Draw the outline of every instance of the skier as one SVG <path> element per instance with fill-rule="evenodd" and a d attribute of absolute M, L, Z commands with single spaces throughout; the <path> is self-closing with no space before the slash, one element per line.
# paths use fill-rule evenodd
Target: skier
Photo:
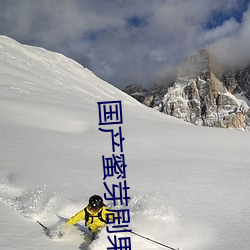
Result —
<path fill-rule="evenodd" d="M 92 234 L 92 238 L 94 239 L 97 235 L 101 228 L 105 226 L 107 219 L 107 214 L 111 213 L 106 210 L 108 209 L 104 203 L 102 197 L 98 195 L 92 195 L 89 200 L 89 204 L 83 209 L 73 216 L 67 221 L 67 224 L 71 225 L 75 224 L 81 220 L 85 220 L 85 224 L 91 232 Z"/>

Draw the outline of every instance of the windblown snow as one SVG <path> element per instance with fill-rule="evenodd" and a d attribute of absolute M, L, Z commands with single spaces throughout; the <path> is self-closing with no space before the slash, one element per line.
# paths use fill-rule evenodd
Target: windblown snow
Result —
<path fill-rule="evenodd" d="M 250 136 L 248 132 L 201 127 L 197 127 L 159 113 L 142 105 L 124 93 L 100 79 L 87 69 L 62 55 L 40 48 L 22 45 L 8 37 L 0 36 L 0 199 L 1 222 L 0 249 L 12 249 L 64 249 L 101 250 L 111 246 L 107 238 L 108 234 L 104 228 L 98 239 L 91 243 L 84 233 L 84 223 L 70 228 L 62 239 L 50 239 L 36 222 L 37 219 L 52 228 L 65 222 L 57 216 L 68 218 L 83 208 L 87 204 L 89 196 L 106 192 L 103 183 L 102 155 L 110 154 L 111 148 L 109 137 L 98 130 L 99 126 L 97 102 L 121 100 L 123 109 L 123 120 L 124 150 L 127 167 L 127 182 L 130 188 L 129 193 L 130 197 L 129 206 L 131 217 L 130 226 L 133 231 L 172 247 L 187 250 L 246 250 L 250 249 L 250 161 L 249 150 Z M 163 247 L 131 234 L 132 250 L 163 249 Z"/>

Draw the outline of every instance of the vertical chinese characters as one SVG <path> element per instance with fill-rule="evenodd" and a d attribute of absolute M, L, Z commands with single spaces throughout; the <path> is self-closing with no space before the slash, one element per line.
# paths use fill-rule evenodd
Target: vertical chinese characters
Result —
<path fill-rule="evenodd" d="M 117 124 L 121 124 L 123 123 L 122 112 L 122 108 L 121 101 L 111 101 L 109 102 L 98 102 L 99 118 L 99 125 L 106 125 Z"/>
<path fill-rule="evenodd" d="M 111 135 L 111 151 L 110 155 L 102 155 L 103 174 L 104 186 L 106 190 L 104 194 L 104 199 L 112 202 L 114 206 L 122 205 L 123 206 L 128 207 L 128 202 L 130 198 L 128 194 L 129 187 L 128 187 L 126 179 L 126 167 L 123 143 L 125 139 L 122 133 L 122 129 L 121 125 L 123 124 L 122 109 L 122 105 L 121 101 L 109 101 L 105 102 L 98 102 L 99 120 L 99 130 Z M 113 233 L 126 232 L 132 232 L 128 227 L 128 223 L 130 223 L 130 212 L 128 208 L 124 209 L 118 209 L 114 210 L 108 209 L 109 213 L 107 217 L 106 229 L 109 234 L 108 239 L 112 246 L 107 248 L 109 250 L 115 250 L 120 249 L 127 250 L 131 250 L 131 241 L 130 237 L 118 237 Z M 109 187 L 105 180 L 113 177 L 115 183 Z M 111 125 L 108 129 L 104 126 Z M 118 128 L 114 125 L 119 125 Z"/>

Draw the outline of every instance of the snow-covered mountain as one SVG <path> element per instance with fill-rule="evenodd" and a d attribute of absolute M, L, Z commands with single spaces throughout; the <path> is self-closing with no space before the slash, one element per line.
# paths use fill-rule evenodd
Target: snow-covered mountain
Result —
<path fill-rule="evenodd" d="M 250 86 L 249 69 L 222 72 L 217 72 L 213 67 L 208 50 L 204 49 L 188 58 L 177 70 L 177 76 L 174 82 L 171 86 L 157 86 L 148 91 L 138 89 L 138 86 L 131 85 L 124 89 L 124 92 L 128 93 L 147 106 L 155 108 L 161 112 L 181 119 L 194 124 L 199 125 L 214 127 L 245 129 L 249 129 L 250 125 L 250 109 L 247 103 L 250 103 L 248 99 Z"/>
<path fill-rule="evenodd" d="M 107 238 L 108 234 L 104 228 L 97 240 L 92 243 L 83 235 L 84 223 L 74 227 L 65 232 L 65 238 L 50 240 L 36 222 L 37 218 L 52 229 L 59 220 L 58 215 L 67 218 L 79 211 L 87 204 L 89 196 L 95 193 L 103 195 L 106 191 L 103 182 L 102 155 L 109 156 L 111 152 L 111 136 L 99 130 L 98 101 L 122 100 L 123 119 L 122 130 L 125 139 L 123 143 L 127 167 L 126 178 L 130 194 L 129 206 L 131 217 L 130 227 L 136 232 L 174 248 L 180 247 L 186 250 L 233 250 L 237 249 L 248 250 L 250 245 L 249 234 L 250 203 L 249 198 L 250 193 L 249 148 L 250 134 L 241 131 L 217 129 L 195 126 L 142 105 L 131 97 L 98 78 L 91 72 L 70 59 L 58 54 L 39 48 L 22 45 L 8 37 L 0 36 L 0 203 L 1 221 L 0 248 L 6 250 L 21 249 L 64 249 L 101 250 L 111 246 Z M 164 248 L 135 235 L 131 235 L 132 250 L 151 250 Z M 107 183 L 116 183 L 116 177 Z M 123 237 L 128 233 L 120 233 Z M 116 130 L 119 125 L 113 125 Z M 106 205 L 112 205 L 108 200 Z"/>

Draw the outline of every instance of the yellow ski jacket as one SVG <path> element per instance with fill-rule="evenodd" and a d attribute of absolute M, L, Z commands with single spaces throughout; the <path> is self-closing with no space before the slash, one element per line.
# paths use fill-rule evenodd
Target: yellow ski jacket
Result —
<path fill-rule="evenodd" d="M 111 212 L 107 211 L 108 208 L 105 206 L 102 207 L 98 212 L 94 212 L 89 209 L 87 205 L 87 207 L 83 209 L 73 216 L 67 221 L 67 224 L 69 224 L 73 225 L 82 220 L 85 220 L 85 214 L 86 216 L 85 209 L 86 209 L 89 214 L 89 217 L 87 221 L 85 221 L 86 225 L 92 233 L 94 233 L 96 232 L 104 226 L 105 226 L 107 219 L 107 214 Z M 104 221 L 98 218 L 98 214 L 100 213 L 101 217 Z M 101 210 L 101 214 L 100 212 Z"/>

